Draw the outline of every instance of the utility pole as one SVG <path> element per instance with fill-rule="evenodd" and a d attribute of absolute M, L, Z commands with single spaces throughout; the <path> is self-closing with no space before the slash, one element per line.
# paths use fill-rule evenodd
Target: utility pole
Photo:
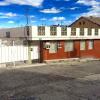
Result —
<path fill-rule="evenodd" d="M 31 41 L 29 39 L 30 30 L 29 23 L 29 8 L 26 8 L 26 13 L 25 14 L 26 20 L 26 24 L 25 29 L 27 36 L 26 37 L 28 48 L 28 64 L 32 64 L 31 55 Z"/>

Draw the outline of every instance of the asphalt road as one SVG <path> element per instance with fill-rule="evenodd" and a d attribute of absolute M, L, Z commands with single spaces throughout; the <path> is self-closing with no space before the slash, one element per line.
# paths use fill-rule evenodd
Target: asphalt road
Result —
<path fill-rule="evenodd" d="M 0 69 L 0 100 L 100 100 L 100 61 L 92 61 L 90 62 L 71 62 L 68 64 L 67 62 L 55 64 L 50 64 L 42 66 L 22 68 L 14 69 Z"/>

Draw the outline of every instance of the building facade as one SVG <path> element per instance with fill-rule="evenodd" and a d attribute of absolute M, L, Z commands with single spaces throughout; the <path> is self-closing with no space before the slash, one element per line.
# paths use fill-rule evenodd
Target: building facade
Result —
<path fill-rule="evenodd" d="M 21 61 L 25 61 L 29 63 L 31 63 L 35 61 L 41 62 L 50 60 L 59 59 L 78 58 L 86 57 L 89 58 L 100 58 L 100 28 L 78 28 L 70 27 L 62 26 L 64 27 L 56 26 L 31 26 L 29 27 L 13 28 L 7 29 L 0 29 L 0 36 L 1 34 L 0 43 L 0 63 L 6 63 L 11 62 L 15 63 Z M 9 44 L 4 44 L 6 43 L 10 42 L 8 41 L 12 42 Z M 10 47 L 10 49 L 6 49 L 9 47 Z M 26 29 L 28 28 L 28 30 Z M 4 42 L 5 41 L 7 42 Z"/>

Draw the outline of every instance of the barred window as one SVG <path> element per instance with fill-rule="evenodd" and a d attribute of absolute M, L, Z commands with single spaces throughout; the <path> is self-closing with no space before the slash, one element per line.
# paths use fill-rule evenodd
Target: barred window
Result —
<path fill-rule="evenodd" d="M 84 33 L 84 28 L 80 28 L 80 35 L 82 35 L 83 37 Z"/>
<path fill-rule="evenodd" d="M 57 27 L 55 26 L 51 26 L 50 29 L 50 35 L 54 35 L 52 36 L 57 35 Z"/>
<path fill-rule="evenodd" d="M 61 27 L 61 35 L 67 35 L 67 27 Z"/>
<path fill-rule="evenodd" d="M 76 28 L 71 28 L 71 35 L 74 36 L 76 35 Z"/>
<path fill-rule="evenodd" d="M 38 29 L 38 35 L 45 35 L 45 27 L 43 26 L 39 26 Z"/>
<path fill-rule="evenodd" d="M 92 35 L 92 29 L 90 28 L 88 28 L 88 35 Z"/>
<path fill-rule="evenodd" d="M 57 48 L 58 50 L 57 46 L 57 42 L 51 42 L 50 45 L 49 53 L 57 53 Z"/>
<path fill-rule="evenodd" d="M 10 32 L 6 32 L 6 38 L 10 38 Z"/>
<path fill-rule="evenodd" d="M 93 40 L 89 40 L 88 46 L 88 50 L 89 48 L 90 50 L 94 48 L 94 41 Z"/>
<path fill-rule="evenodd" d="M 74 49 L 74 42 L 72 41 L 65 41 L 65 51 L 64 49 L 65 52 L 69 51 L 73 51 Z"/>
<path fill-rule="evenodd" d="M 98 28 L 95 28 L 95 35 L 98 35 L 99 31 L 98 33 Z"/>
<path fill-rule="evenodd" d="M 83 41 L 80 41 L 80 50 L 85 50 L 86 48 L 86 44 L 85 40 L 81 40 Z"/>

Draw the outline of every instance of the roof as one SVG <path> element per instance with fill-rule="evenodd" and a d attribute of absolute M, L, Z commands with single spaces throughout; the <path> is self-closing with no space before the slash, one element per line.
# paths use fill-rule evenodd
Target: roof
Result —
<path fill-rule="evenodd" d="M 99 27 L 100 25 L 100 17 L 97 17 L 92 16 L 88 17 L 81 17 L 74 22 L 70 25 L 69 26 L 73 25 L 74 23 L 83 18 L 87 20 L 92 22 L 93 23 L 98 25 Z"/>
<path fill-rule="evenodd" d="M 83 17 L 86 19 L 96 24 L 100 25 L 100 17 L 95 17 L 91 16 L 89 17 Z"/>

